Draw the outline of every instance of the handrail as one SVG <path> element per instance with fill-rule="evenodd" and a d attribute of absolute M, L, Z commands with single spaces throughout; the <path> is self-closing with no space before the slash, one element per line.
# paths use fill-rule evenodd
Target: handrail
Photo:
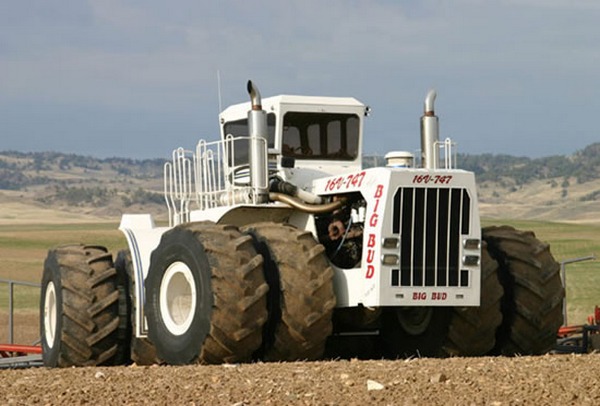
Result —
<path fill-rule="evenodd" d="M 444 139 L 446 140 L 441 141 L 437 141 L 433 144 L 436 148 L 436 153 L 437 157 L 443 164 L 443 169 L 448 170 L 457 168 L 457 154 L 456 143 L 449 138 Z"/>

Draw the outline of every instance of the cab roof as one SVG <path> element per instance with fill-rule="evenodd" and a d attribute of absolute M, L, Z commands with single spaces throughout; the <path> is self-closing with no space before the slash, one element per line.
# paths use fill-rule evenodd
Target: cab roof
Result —
<path fill-rule="evenodd" d="M 280 106 L 291 106 L 300 111 L 306 110 L 311 111 L 320 111 L 319 106 L 327 107 L 322 111 L 329 112 L 350 113 L 363 114 L 367 106 L 356 99 L 351 97 L 333 97 L 311 96 L 287 95 L 279 95 L 262 99 L 262 109 L 268 112 L 280 110 Z M 251 107 L 250 101 L 229 106 L 221 112 L 220 118 L 225 121 L 229 121 L 246 117 Z"/>

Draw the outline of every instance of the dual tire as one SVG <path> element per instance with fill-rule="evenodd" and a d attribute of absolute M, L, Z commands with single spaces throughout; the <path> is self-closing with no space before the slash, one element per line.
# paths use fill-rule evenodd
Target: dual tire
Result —
<path fill-rule="evenodd" d="M 547 353 L 555 347 L 558 330 L 563 322 L 562 305 L 565 293 L 560 276 L 560 266 L 555 260 L 550 252 L 548 244 L 538 240 L 533 232 L 517 230 L 509 226 L 485 227 L 482 233 L 483 239 L 487 242 L 489 253 L 499 264 L 499 280 L 504 290 L 501 306 L 503 320 L 497 331 L 495 346 L 491 353 L 506 355 L 537 355 Z"/>
<path fill-rule="evenodd" d="M 250 225 L 242 229 L 245 233 L 252 236 L 256 248 L 265 260 L 265 276 L 270 288 L 268 299 L 269 318 L 264 330 L 264 341 L 259 354 L 262 359 L 270 361 L 316 360 L 322 358 L 325 351 L 326 342 L 332 331 L 332 317 L 336 302 L 333 287 L 333 271 L 325 254 L 325 248 L 316 242 L 311 233 L 286 224 L 264 222 Z"/>
<path fill-rule="evenodd" d="M 261 223 L 249 226 L 240 232 L 236 227 L 215 225 L 209 221 L 178 226 L 164 234 L 159 245 L 152 255 L 148 276 L 145 282 L 147 299 L 145 311 L 148 322 L 148 335 L 156 350 L 157 357 L 169 364 L 187 364 L 197 362 L 210 364 L 242 362 L 257 359 L 272 361 L 287 361 L 303 359 L 319 359 L 323 354 L 326 340 L 331 332 L 331 318 L 335 302 L 332 283 L 333 275 L 322 246 L 316 243 L 310 233 L 298 230 L 291 226 L 272 223 Z"/>
<path fill-rule="evenodd" d="M 392 357 L 423 356 L 541 355 L 554 349 L 558 330 L 563 323 L 562 308 L 564 290 L 560 277 L 560 267 L 550 253 L 549 245 L 538 240 L 533 232 L 517 230 L 508 226 L 483 228 L 482 233 L 483 242 L 481 262 L 482 278 L 480 306 L 448 309 L 440 308 L 428 308 L 389 309 L 383 314 L 382 335 L 387 354 Z"/>
<path fill-rule="evenodd" d="M 333 275 L 322 246 L 316 243 L 311 234 L 286 225 L 263 223 L 248 227 L 242 233 L 235 226 L 222 226 L 207 221 L 178 226 L 164 233 L 158 246 L 152 254 L 150 267 L 145 282 L 145 312 L 148 328 L 148 338 L 137 338 L 133 330 L 136 323 L 135 279 L 129 250 L 119 252 L 114 264 L 106 248 L 78 245 L 60 247 L 49 252 L 42 281 L 41 318 L 40 326 L 45 365 L 53 367 L 124 364 L 133 361 L 141 365 L 163 363 L 177 365 L 195 363 L 213 364 L 242 362 L 257 359 L 278 361 L 321 358 L 331 328 L 331 318 L 335 304 L 332 281 Z"/>
<path fill-rule="evenodd" d="M 101 246 L 69 245 L 56 248 L 50 251 L 44 264 L 40 308 L 40 330 L 44 366 L 55 367 L 117 365 L 127 362 L 126 345 L 127 326 L 121 323 L 119 313 L 122 308 L 123 295 L 119 290 L 117 273 L 113 265 L 112 256 Z"/>

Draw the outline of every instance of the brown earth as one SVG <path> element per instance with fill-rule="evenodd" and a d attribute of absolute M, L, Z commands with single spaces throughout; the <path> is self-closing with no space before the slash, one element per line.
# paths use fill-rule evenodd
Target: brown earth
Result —
<path fill-rule="evenodd" d="M 417 359 L 393 361 L 345 361 L 247 364 L 239 365 L 166 367 L 162 366 L 142 367 L 138 366 L 120 367 L 55 369 L 40 368 L 0 371 L 0 404 L 32 405 L 77 404 L 106 405 L 110 404 L 229 405 L 426 405 L 541 405 L 600 404 L 600 387 L 596 381 L 600 371 L 600 354 L 585 355 L 548 355 L 540 357 L 494 358 Z"/>

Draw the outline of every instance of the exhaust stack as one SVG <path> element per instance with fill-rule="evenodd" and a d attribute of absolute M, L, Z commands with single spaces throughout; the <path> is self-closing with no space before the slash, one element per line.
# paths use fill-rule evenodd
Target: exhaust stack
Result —
<path fill-rule="evenodd" d="M 439 156 L 436 144 L 439 140 L 439 121 L 434 112 L 434 104 L 437 94 L 432 88 L 427 94 L 424 105 L 424 114 L 421 118 L 421 150 L 422 158 L 421 167 L 428 169 L 437 169 L 439 161 Z"/>
<path fill-rule="evenodd" d="M 262 203 L 268 201 L 268 173 L 267 140 L 268 129 L 267 122 L 267 113 L 262 109 L 260 92 L 250 79 L 247 84 L 247 88 L 251 101 L 251 109 L 248 113 L 249 143 L 249 161 L 251 185 L 253 193 L 253 200 L 257 203 Z"/>

